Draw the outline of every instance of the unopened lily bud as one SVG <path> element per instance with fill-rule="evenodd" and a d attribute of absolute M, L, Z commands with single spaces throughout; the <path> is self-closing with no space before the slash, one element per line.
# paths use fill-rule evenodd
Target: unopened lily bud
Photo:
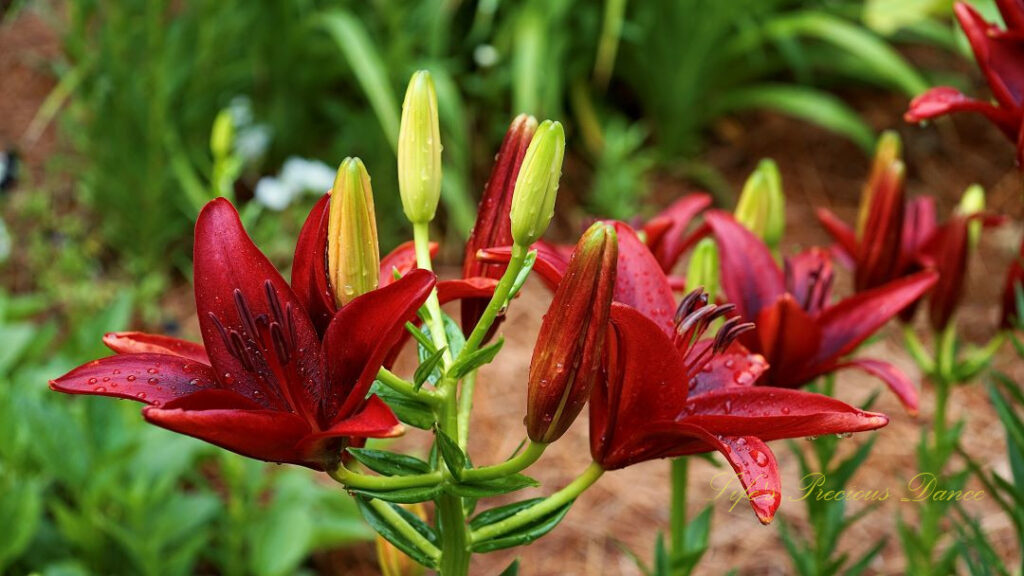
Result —
<path fill-rule="evenodd" d="M 985 191 L 979 184 L 973 184 L 965 191 L 957 208 L 958 213 L 965 217 L 970 217 L 984 211 L 986 207 Z M 981 230 L 983 224 L 980 220 L 974 219 L 968 223 L 968 231 L 969 245 L 972 250 L 976 248 L 980 238 Z"/>
<path fill-rule="evenodd" d="M 902 153 L 902 145 L 899 135 L 894 131 L 885 131 L 879 138 L 875 151 L 869 176 L 862 191 L 859 208 L 856 232 L 858 238 L 862 238 L 871 209 L 872 198 L 879 185 L 879 181 L 884 178 L 894 163 L 901 161 Z"/>
<path fill-rule="evenodd" d="M 903 260 L 901 247 L 905 214 L 905 167 L 902 161 L 894 160 L 883 168 L 874 180 L 869 197 L 864 225 L 859 238 L 861 248 L 855 256 L 855 287 L 858 292 L 878 287 L 898 277 Z"/>
<path fill-rule="evenodd" d="M 524 157 L 514 189 L 510 217 L 513 242 L 521 246 L 529 246 L 541 237 L 546 230 L 552 219 L 562 166 L 565 144 L 564 130 L 560 123 L 546 120 L 537 128 Z"/>
<path fill-rule="evenodd" d="M 719 257 L 717 245 L 712 238 L 703 238 L 695 247 L 690 261 L 688 265 L 686 277 L 687 286 L 692 288 L 703 287 L 710 300 L 714 302 L 720 286 Z"/>
<path fill-rule="evenodd" d="M 782 238 L 785 227 L 785 202 L 780 174 L 776 164 L 770 159 L 764 159 L 747 179 L 740 196 L 735 213 L 735 218 L 749 230 L 759 237 L 770 247 L 775 248 Z"/>
<path fill-rule="evenodd" d="M 379 567 L 382 576 L 423 576 L 426 572 L 426 568 L 413 560 L 383 537 L 379 535 L 376 538 L 376 548 Z M 421 503 L 406 506 L 407 509 L 425 522 L 426 518 L 425 508 Z"/>
<path fill-rule="evenodd" d="M 526 424 L 529 438 L 536 443 L 550 443 L 561 437 L 576 418 L 586 403 L 600 370 L 616 276 L 618 247 L 615 229 L 611 224 L 599 222 L 591 226 L 579 241 L 570 259 L 566 273 L 560 283 L 541 326 L 530 367 Z"/>
<path fill-rule="evenodd" d="M 433 82 L 427 71 L 418 71 L 412 76 L 406 92 L 402 113 L 398 147 L 398 170 L 400 194 L 405 214 L 411 223 L 426 223 L 434 218 L 440 195 L 442 177 L 441 154 L 442 147 L 440 139 L 437 99 Z"/>
<path fill-rule="evenodd" d="M 380 257 L 373 199 L 369 176 L 361 160 L 357 158 L 346 158 L 339 167 L 330 198 L 328 225 L 328 273 L 339 306 L 343 306 L 356 297 L 377 288 L 379 280 Z"/>
<path fill-rule="evenodd" d="M 214 121 L 211 133 L 210 142 L 211 151 L 214 157 L 220 158 L 227 157 L 231 152 L 234 139 L 234 122 L 230 110 L 225 109 L 218 113 Z"/>

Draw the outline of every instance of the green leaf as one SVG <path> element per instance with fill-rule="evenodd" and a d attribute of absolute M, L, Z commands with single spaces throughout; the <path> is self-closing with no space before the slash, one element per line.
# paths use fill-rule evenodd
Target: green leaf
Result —
<path fill-rule="evenodd" d="M 528 278 L 535 264 L 538 255 L 537 250 L 530 250 L 524 260 L 523 266 L 517 275 L 510 290 L 507 300 L 505 304 L 507 306 L 510 301 L 517 295 Z"/>
<path fill-rule="evenodd" d="M 404 553 L 417 562 L 431 568 L 436 568 L 434 561 L 398 531 L 386 520 L 362 497 L 357 497 L 356 501 L 363 516 L 375 531 L 398 548 Z M 436 534 L 420 520 L 418 524 L 409 522 L 413 528 L 433 542 L 437 540 Z M 406 520 L 411 516 L 415 517 L 400 507 L 388 504 Z M 425 526 L 428 533 L 422 532 Z"/>
<path fill-rule="evenodd" d="M 0 515 L 4 520 L 0 533 L 0 573 L 4 572 L 4 568 L 21 554 L 29 545 L 36 532 L 42 517 L 43 507 L 41 488 L 37 480 L 16 482 L 14 478 L 9 478 L 10 482 L 2 482 L 5 486 L 0 498 Z"/>
<path fill-rule="evenodd" d="M 486 510 L 470 520 L 469 525 L 472 530 L 476 530 L 495 523 L 510 517 L 521 511 L 529 508 L 545 500 L 544 498 L 533 498 Z"/>
<path fill-rule="evenodd" d="M 249 566 L 251 573 L 263 576 L 274 576 L 292 574 L 309 552 L 313 541 L 313 526 L 306 510 L 286 502 L 276 502 L 255 531 L 255 538 L 250 549 Z"/>
<path fill-rule="evenodd" d="M 460 379 L 467 374 L 492 361 L 501 349 L 504 343 L 504 337 L 499 337 L 497 341 L 483 348 L 477 350 L 465 357 L 455 362 L 448 370 L 448 376 L 456 380 Z"/>
<path fill-rule="evenodd" d="M 407 455 L 380 450 L 357 448 L 348 448 L 347 451 L 359 462 L 368 468 L 380 474 L 388 476 L 406 476 L 427 473 L 431 471 L 429 464 L 417 458 Z"/>
<path fill-rule="evenodd" d="M 767 83 L 734 90 L 723 95 L 713 102 L 713 115 L 718 115 L 745 110 L 766 108 L 813 123 L 849 138 L 856 143 L 867 153 L 873 149 L 876 137 L 874 133 L 855 111 L 850 108 L 841 100 L 825 92 L 807 87 Z"/>
<path fill-rule="evenodd" d="M 449 489 L 452 493 L 462 497 L 471 498 L 486 498 L 516 491 L 526 488 L 539 486 L 538 482 L 534 479 L 522 474 L 516 474 L 491 480 L 472 483 L 461 483 L 450 485 Z"/>
<path fill-rule="evenodd" d="M 349 491 L 353 494 L 394 503 L 409 504 L 423 502 L 432 500 L 441 493 L 443 488 L 440 484 L 434 486 L 418 487 L 390 490 L 350 489 Z"/>
<path fill-rule="evenodd" d="M 414 427 L 425 430 L 429 430 L 435 425 L 435 417 L 432 406 L 393 390 L 380 382 L 376 380 L 371 388 L 370 393 L 378 396 L 391 408 L 400 421 Z"/>
<path fill-rule="evenodd" d="M 884 549 L 887 542 L 887 538 L 883 537 L 854 564 L 845 570 L 844 576 L 858 576 L 863 573 L 874 559 Z"/>
<path fill-rule="evenodd" d="M 566 516 L 574 501 L 570 502 L 558 508 L 554 511 L 525 526 L 498 537 L 479 542 L 474 542 L 471 548 L 474 552 L 484 553 L 528 544 L 548 533 Z"/>
<path fill-rule="evenodd" d="M 439 377 L 439 373 L 435 376 L 435 372 L 443 358 L 446 347 L 436 351 L 419 364 L 414 373 L 414 387 L 417 392 L 430 377 L 432 382 L 436 382 Z"/>
<path fill-rule="evenodd" d="M 499 576 L 518 576 L 519 572 L 519 559 L 517 558 L 504 570 L 500 574 Z"/>
<path fill-rule="evenodd" d="M 435 427 L 435 434 L 439 451 L 453 477 L 460 480 L 466 467 L 467 462 L 465 454 L 454 440 L 439 428 Z"/>
<path fill-rule="evenodd" d="M 421 361 L 428 355 L 435 353 L 436 349 L 430 337 L 429 333 L 419 328 L 414 324 L 410 322 L 406 322 L 405 327 L 406 329 L 418 343 L 419 347 L 424 349 L 420 351 L 420 359 Z"/>

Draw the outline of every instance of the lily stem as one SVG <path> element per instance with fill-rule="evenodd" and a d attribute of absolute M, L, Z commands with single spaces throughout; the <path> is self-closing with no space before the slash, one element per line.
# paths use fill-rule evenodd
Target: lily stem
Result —
<path fill-rule="evenodd" d="M 509 532 L 527 525 L 555 511 L 559 508 L 570 503 L 583 492 L 595 483 L 605 471 L 597 462 L 592 462 L 583 473 L 567 486 L 536 505 L 521 511 L 510 517 L 498 522 L 491 524 L 471 533 L 471 540 L 476 543 L 500 536 Z"/>
<path fill-rule="evenodd" d="M 671 497 L 670 520 L 670 558 L 679 558 L 685 553 L 686 545 L 685 531 L 687 522 L 686 507 L 687 503 L 688 465 L 689 461 L 687 457 L 680 457 L 671 460 Z"/>
<path fill-rule="evenodd" d="M 436 501 L 436 508 L 442 543 L 439 575 L 444 576 L 464 576 L 468 574 L 470 557 L 469 538 L 462 498 L 446 491 L 440 495 Z M 444 376 L 439 383 L 438 389 L 444 395 L 438 419 L 438 427 L 450 437 L 457 438 L 459 434 L 458 405 L 456 394 L 457 386 L 454 380 Z"/>
<path fill-rule="evenodd" d="M 425 554 L 436 562 L 440 559 L 441 554 L 440 550 L 415 529 L 388 504 L 376 499 L 370 499 L 369 504 L 383 519 L 404 537 L 418 548 Z"/>
<path fill-rule="evenodd" d="M 448 346 L 447 336 L 445 330 L 436 288 L 433 288 L 425 303 L 428 316 L 427 322 L 435 347 L 439 350 L 444 349 L 442 356 L 446 368 L 452 364 L 452 358 Z M 415 253 L 418 267 L 425 270 L 432 271 L 432 265 L 429 246 L 429 222 L 424 222 L 413 223 Z"/>
<path fill-rule="evenodd" d="M 331 477 L 348 488 L 385 491 L 407 488 L 423 487 L 435 485 L 442 481 L 442 474 L 437 471 L 418 475 L 400 476 L 372 476 L 358 473 L 347 469 L 342 463 L 336 468 L 328 472 Z"/>
<path fill-rule="evenodd" d="M 422 400 L 434 406 L 438 405 L 442 400 L 435 392 L 425 389 L 416 390 L 415 386 L 410 382 L 398 376 L 386 368 L 381 367 L 378 372 L 377 379 L 386 386 L 404 395 Z"/>
<path fill-rule="evenodd" d="M 512 248 L 511 258 L 504 274 L 496 287 L 492 297 L 476 325 L 468 338 L 459 355 L 458 359 L 462 359 L 478 349 L 497 316 L 505 304 L 517 277 L 523 266 L 530 248 L 514 244 Z"/>
<path fill-rule="evenodd" d="M 459 395 L 458 419 L 459 434 L 457 440 L 459 446 L 465 453 L 468 445 L 468 435 L 470 419 L 472 411 L 477 372 L 473 370 L 464 377 Z"/>
<path fill-rule="evenodd" d="M 502 478 L 525 470 L 539 459 L 548 445 L 542 443 L 530 442 L 524 451 L 500 464 L 466 470 L 463 474 L 463 480 L 469 482 Z"/>

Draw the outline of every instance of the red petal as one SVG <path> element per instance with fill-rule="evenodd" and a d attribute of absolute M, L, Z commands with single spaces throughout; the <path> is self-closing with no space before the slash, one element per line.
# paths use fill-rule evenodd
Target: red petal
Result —
<path fill-rule="evenodd" d="M 844 223 L 833 213 L 825 208 L 818 208 L 816 211 L 816 216 L 826 231 L 838 245 L 838 249 L 842 251 L 846 258 L 853 259 L 859 251 L 858 244 L 854 230 Z"/>
<path fill-rule="evenodd" d="M 675 267 L 687 244 L 685 233 L 690 223 L 697 214 L 711 205 L 712 201 L 710 195 L 703 193 L 691 193 L 678 200 L 643 226 L 646 243 L 665 273 L 669 273 Z"/>
<path fill-rule="evenodd" d="M 914 415 L 918 414 L 918 390 L 912 380 L 901 371 L 891 364 L 883 361 L 865 358 L 856 358 L 834 365 L 829 371 L 847 368 L 857 368 L 883 381 L 898 398 L 909 414 Z"/>
<path fill-rule="evenodd" d="M 78 367 L 61 377 L 50 381 L 50 388 L 64 393 L 97 395 L 135 400 L 155 406 L 165 404 L 186 395 L 217 386 L 216 377 L 211 367 L 182 356 L 169 354 L 139 353 L 135 354 L 121 354 L 93 361 Z"/>
<path fill-rule="evenodd" d="M 615 301 L 628 305 L 638 310 L 654 321 L 667 334 L 671 334 L 674 328 L 673 319 L 676 304 L 674 295 L 666 277 L 655 257 L 627 224 L 620 222 L 614 222 L 618 238 L 618 268 L 614 297 Z"/>
<path fill-rule="evenodd" d="M 904 115 L 905 121 L 914 123 L 949 114 L 967 112 L 976 112 L 982 114 L 997 126 L 1012 140 L 1017 127 L 1019 123 L 1013 113 L 985 102 L 973 99 L 950 87 L 936 87 L 914 98 L 911 102 L 908 110 Z"/>
<path fill-rule="evenodd" d="M 103 343 L 110 349 L 119 354 L 146 353 L 169 354 L 181 356 L 204 364 L 209 365 L 210 361 L 203 345 L 189 341 L 161 335 L 148 334 L 140 332 L 110 332 L 103 337 Z"/>
<path fill-rule="evenodd" d="M 292 288 L 316 327 L 319 334 L 323 333 L 337 309 L 335 295 L 329 283 L 326 262 L 328 223 L 329 194 L 325 194 L 313 207 L 304 223 L 299 235 L 294 255 L 291 277 Z"/>
<path fill-rule="evenodd" d="M 308 423 L 294 413 L 251 408 L 252 402 L 237 394 L 223 390 L 210 390 L 196 393 L 186 401 L 180 401 L 165 408 L 147 407 L 142 412 L 147 421 L 164 428 L 200 439 L 245 456 L 267 461 L 294 463 L 318 469 L 322 467 L 319 462 L 308 461 L 296 447 L 310 431 Z"/>
<path fill-rule="evenodd" d="M 916 264 L 921 250 L 934 234 L 937 228 L 937 214 L 934 197 L 923 196 L 908 200 L 904 214 L 903 235 L 901 241 L 901 251 L 903 255 L 901 262 L 901 268 L 906 269 Z"/>
<path fill-rule="evenodd" d="M 404 428 L 387 405 L 375 395 L 371 395 L 361 410 L 350 417 L 339 421 L 326 431 L 313 433 L 305 437 L 297 449 L 312 460 L 321 460 L 325 457 L 336 456 L 349 438 L 386 438 L 399 436 L 404 432 Z"/>
<path fill-rule="evenodd" d="M 883 286 L 852 296 L 825 310 L 816 320 L 821 332 L 820 345 L 812 363 L 820 365 L 828 364 L 851 352 L 862 342 L 902 310 L 923 295 L 936 282 L 937 276 L 933 271 L 924 271 L 889 283 Z"/>
<path fill-rule="evenodd" d="M 568 265 L 568 256 L 555 246 L 542 241 L 534 244 L 531 248 L 537 250 L 537 258 L 533 270 L 551 291 L 555 291 Z M 511 246 L 486 249 L 479 251 L 477 256 L 480 261 L 491 263 L 507 263 L 511 258 Z"/>
<path fill-rule="evenodd" d="M 325 334 L 323 349 L 327 361 L 328 387 L 322 400 L 320 421 L 332 426 L 354 414 L 363 403 L 367 392 L 389 352 L 402 337 L 405 330 L 404 324 L 415 317 L 417 311 L 435 286 L 435 275 L 428 271 L 416 269 L 411 271 L 389 286 L 372 291 L 356 298 L 336 314 Z"/>
<path fill-rule="evenodd" d="M 880 428 L 889 422 L 885 415 L 862 411 L 833 398 L 808 392 L 764 386 L 745 388 L 734 387 L 721 389 L 691 397 L 677 420 L 704 428 L 713 434 L 742 436 L 755 435 L 765 441 L 778 439 L 864 431 Z"/>
<path fill-rule="evenodd" d="M 872 182 L 874 186 L 870 198 L 860 251 L 856 256 L 855 288 L 858 292 L 879 286 L 899 275 L 902 255 L 900 245 L 903 235 L 905 201 L 904 199 L 903 168 L 901 163 L 893 163 L 879 173 L 878 178 Z"/>
<path fill-rule="evenodd" d="M 1010 31 L 1019 31 L 1024 30 L 1024 2 L 1021 0 L 996 0 L 999 11 L 1005 23 Z"/>
<path fill-rule="evenodd" d="M 736 221 L 727 213 L 719 211 L 711 211 L 705 215 L 705 220 L 711 227 L 718 241 L 721 259 L 722 286 L 730 302 L 736 304 L 738 314 L 745 320 L 755 320 L 762 310 L 775 302 L 785 291 L 782 273 L 779 269 L 770 251 L 764 243 Z"/>
<path fill-rule="evenodd" d="M 268 408 L 279 410 L 295 410 L 312 422 L 323 383 L 323 364 L 317 333 L 303 307 L 287 283 L 246 234 L 233 206 L 225 199 L 216 199 L 206 205 L 197 219 L 194 261 L 195 296 L 204 344 L 223 388 L 234 390 Z"/>
<path fill-rule="evenodd" d="M 689 394 L 694 395 L 725 387 L 736 386 L 746 387 L 754 385 L 757 380 L 770 366 L 761 354 L 752 354 L 740 344 L 734 342 L 726 352 L 715 355 L 690 382 Z M 700 347 L 708 347 L 713 343 L 712 339 L 697 343 L 692 354 L 700 354 Z"/>
<path fill-rule="evenodd" d="M 379 287 L 384 287 L 391 284 L 395 281 L 395 272 L 397 271 L 400 276 L 417 267 L 417 263 L 415 251 L 415 242 L 409 241 L 399 245 L 381 260 L 380 266 Z M 430 242 L 428 246 L 431 257 L 435 257 L 439 249 L 439 245 L 435 242 Z"/>
<path fill-rule="evenodd" d="M 784 274 L 788 291 L 794 300 L 799 303 L 799 307 L 812 316 L 816 315 L 831 302 L 832 290 L 832 284 L 834 277 L 829 251 L 818 247 L 813 247 L 808 250 L 789 257 L 785 258 Z"/>
<path fill-rule="evenodd" d="M 792 377 L 807 370 L 807 364 L 813 359 L 821 338 L 821 331 L 815 322 L 793 299 L 790 295 L 786 294 L 772 306 L 762 311 L 756 321 L 755 331 L 762 347 L 761 351 L 770 367 L 767 377 L 768 383 L 773 386 L 794 387 L 801 385 L 807 381 L 793 381 Z"/>
<path fill-rule="evenodd" d="M 475 277 L 465 279 L 445 280 L 437 283 L 438 298 L 441 305 L 456 300 L 473 299 L 483 299 L 485 303 L 491 298 L 499 281 L 489 278 Z"/>
<path fill-rule="evenodd" d="M 1003 108 L 1015 111 L 1019 116 L 1021 103 L 1024 96 L 1024 46 L 1012 35 L 1007 38 L 999 38 L 1000 29 L 987 21 L 970 5 L 960 2 L 954 6 L 955 14 L 971 45 L 976 61 L 986 77 L 994 97 Z"/>

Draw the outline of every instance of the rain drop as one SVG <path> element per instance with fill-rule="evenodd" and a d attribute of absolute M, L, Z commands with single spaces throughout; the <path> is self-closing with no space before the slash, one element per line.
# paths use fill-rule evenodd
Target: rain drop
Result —
<path fill-rule="evenodd" d="M 146 397 L 146 393 L 144 392 L 139 392 L 136 396 L 140 399 L 145 399 Z"/>
<path fill-rule="evenodd" d="M 126 380 L 130 382 L 134 382 L 136 380 L 136 376 L 134 375 L 128 375 L 126 379 Z"/>
<path fill-rule="evenodd" d="M 94 377 L 88 379 L 88 384 L 96 384 L 98 380 Z"/>
<path fill-rule="evenodd" d="M 753 458 L 756 464 L 761 467 L 765 467 L 768 463 L 769 459 L 763 452 L 756 450 L 751 450 L 750 454 Z"/>
<path fill-rule="evenodd" d="M 848 439 L 852 437 L 854 433 L 850 432 L 842 432 L 836 434 L 836 437 L 840 439 Z"/>
<path fill-rule="evenodd" d="M 155 377 L 152 377 L 148 379 L 148 383 L 152 385 L 155 385 L 159 383 L 159 379 Z"/>
<path fill-rule="evenodd" d="M 146 371 L 150 374 L 155 374 L 158 372 L 156 368 L 150 368 Z"/>
<path fill-rule="evenodd" d="M 99 387 L 94 388 L 94 391 L 98 393 L 102 393 L 106 392 L 106 388 L 102 386 L 97 386 Z"/>

